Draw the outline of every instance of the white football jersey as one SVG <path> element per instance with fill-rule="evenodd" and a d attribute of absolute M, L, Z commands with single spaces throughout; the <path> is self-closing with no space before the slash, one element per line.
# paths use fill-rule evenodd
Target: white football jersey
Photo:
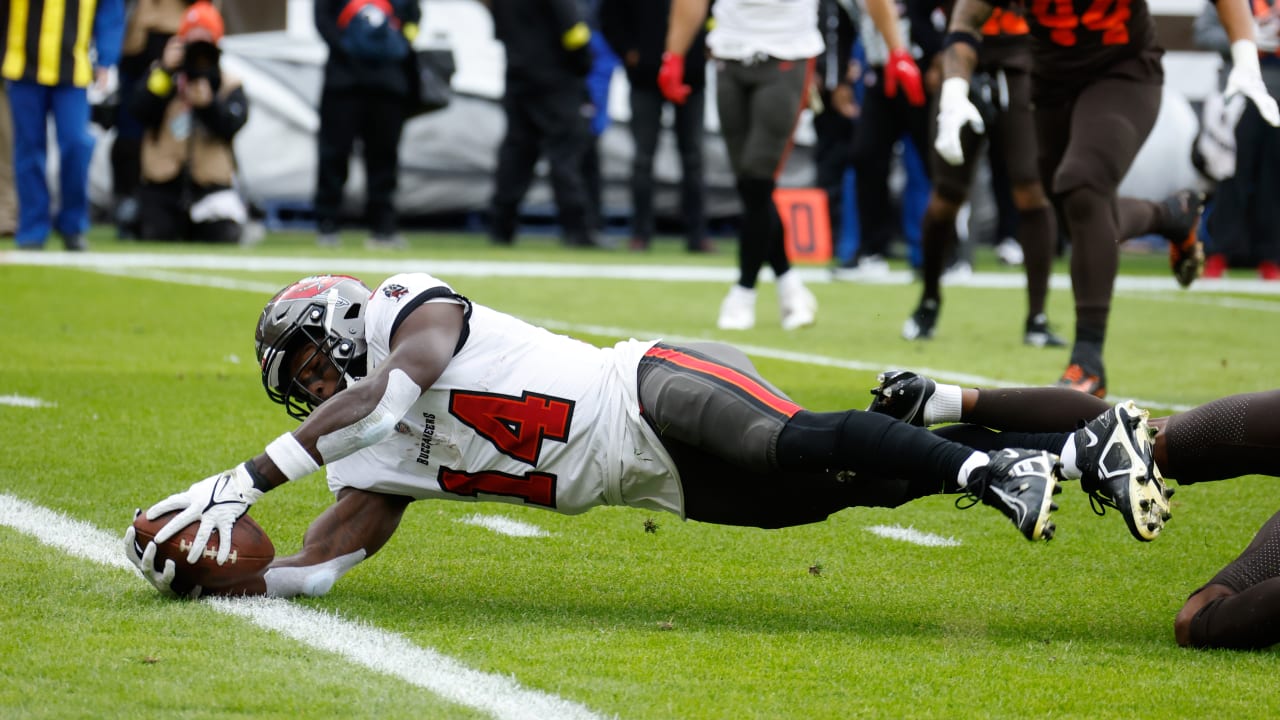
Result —
<path fill-rule="evenodd" d="M 733 60 L 746 60 L 759 53 L 783 60 L 800 60 L 815 57 L 824 50 L 824 41 L 818 29 L 818 0 L 717 0 L 711 8 L 715 23 L 705 41 L 714 58 Z"/>
<path fill-rule="evenodd" d="M 624 505 L 683 514 L 683 501 L 674 462 L 639 413 L 636 373 L 640 359 L 655 342 L 623 341 L 611 348 L 600 348 L 535 326 L 482 305 L 472 303 L 461 347 L 436 383 L 427 389 L 398 424 L 393 436 L 328 465 L 329 486 L 335 492 L 346 486 L 422 499 L 483 500 L 527 504 L 573 515 L 599 505 Z M 425 302 L 463 303 L 444 282 L 424 273 L 407 273 L 390 277 L 374 290 L 365 313 L 370 371 L 386 360 L 393 330 L 403 315 Z"/>

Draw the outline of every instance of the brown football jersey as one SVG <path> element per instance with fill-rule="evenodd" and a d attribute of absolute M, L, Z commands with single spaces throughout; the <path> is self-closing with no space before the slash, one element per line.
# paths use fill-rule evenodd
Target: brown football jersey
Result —
<path fill-rule="evenodd" d="M 1131 75 L 1135 64 L 1124 62 L 1144 55 L 1158 59 L 1153 21 L 1146 0 L 1025 0 L 1025 15 L 1032 39 L 1035 85 L 1034 95 L 1038 98 L 1062 94 L 1071 95 L 1095 77 L 1113 75 L 1112 69 L 1120 65 L 1124 76 Z M 1006 7 L 1021 0 L 996 0 L 995 6 Z M 1144 63 L 1139 63 L 1145 76 L 1151 69 Z"/>

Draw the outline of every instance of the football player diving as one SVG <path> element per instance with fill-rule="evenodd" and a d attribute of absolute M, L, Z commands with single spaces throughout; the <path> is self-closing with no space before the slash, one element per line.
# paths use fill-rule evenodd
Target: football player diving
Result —
<path fill-rule="evenodd" d="M 191 523 L 200 523 L 186 562 L 195 562 L 217 530 L 219 565 L 228 557 L 233 523 L 267 492 L 325 467 L 336 501 L 311 523 L 298 553 L 275 559 L 265 570 L 209 593 L 285 596 L 325 594 L 345 572 L 386 545 L 411 502 L 427 499 L 508 502 L 576 514 L 600 505 L 625 505 L 710 523 L 775 528 L 817 522 L 846 507 L 898 505 L 938 493 L 962 493 L 1005 514 L 1028 540 L 1051 539 L 1060 465 L 1054 451 L 1009 449 L 980 452 L 884 414 L 859 410 L 807 411 L 761 377 L 743 353 L 725 344 L 626 340 L 604 349 L 545 330 L 470 300 L 429 274 L 393 275 L 371 290 L 352 276 L 311 276 L 288 286 L 268 302 L 257 323 L 256 350 L 267 395 L 303 423 L 269 443 L 261 454 L 152 505 L 147 519 L 177 513 L 144 548 L 130 527 L 124 543 L 129 558 L 160 591 L 174 595 L 175 561 L 155 565 L 156 548 Z M 1152 539 L 1169 516 L 1165 488 L 1151 461 L 1145 413 L 1125 406 L 1109 408 L 1087 427 L 1124 452 L 1124 470 L 1110 475 L 1071 472 L 1090 493 L 1117 507 L 1139 539 Z M 198 586 L 182 594 L 199 596 Z"/>

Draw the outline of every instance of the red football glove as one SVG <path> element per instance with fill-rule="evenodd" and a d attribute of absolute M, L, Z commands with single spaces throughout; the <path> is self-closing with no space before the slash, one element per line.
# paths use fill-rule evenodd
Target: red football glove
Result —
<path fill-rule="evenodd" d="M 683 105 L 691 91 L 691 87 L 684 83 L 684 55 L 666 52 L 662 55 L 662 63 L 658 74 L 657 81 L 660 90 L 664 97 L 671 102 Z"/>
<path fill-rule="evenodd" d="M 919 107 L 924 105 L 925 99 L 921 73 L 916 63 L 908 50 L 901 48 L 891 51 L 885 67 L 885 95 L 890 98 L 895 97 L 900 84 L 910 105 Z"/>

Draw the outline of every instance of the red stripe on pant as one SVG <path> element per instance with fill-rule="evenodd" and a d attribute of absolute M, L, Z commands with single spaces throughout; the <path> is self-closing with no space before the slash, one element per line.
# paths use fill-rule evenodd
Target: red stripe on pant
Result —
<path fill-rule="evenodd" d="M 730 367 L 711 361 L 696 357 L 670 347 L 655 346 L 647 352 L 646 356 L 657 358 L 698 373 L 707 375 L 736 387 L 775 411 L 789 418 L 804 408 L 786 398 L 780 396 L 751 377 Z"/>

